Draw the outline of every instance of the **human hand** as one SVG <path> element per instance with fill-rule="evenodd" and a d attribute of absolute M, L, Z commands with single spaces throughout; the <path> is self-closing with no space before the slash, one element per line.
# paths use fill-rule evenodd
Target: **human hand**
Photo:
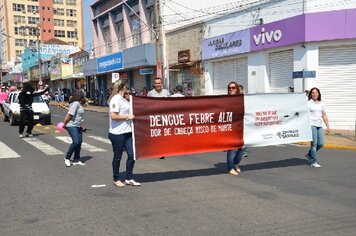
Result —
<path fill-rule="evenodd" d="M 132 114 L 131 114 L 127 116 L 127 120 L 134 120 L 135 118 L 136 117 Z"/>
<path fill-rule="evenodd" d="M 330 129 L 327 127 L 325 131 L 325 133 L 327 136 L 330 132 Z"/>

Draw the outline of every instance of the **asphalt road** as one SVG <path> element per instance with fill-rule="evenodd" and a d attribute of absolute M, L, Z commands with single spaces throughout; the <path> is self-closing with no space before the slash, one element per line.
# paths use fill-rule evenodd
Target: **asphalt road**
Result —
<path fill-rule="evenodd" d="M 356 235 L 356 151 L 322 149 L 319 155 L 322 168 L 316 169 L 309 167 L 304 157 L 307 148 L 287 145 L 249 149 L 247 158 L 243 159 L 241 167 L 242 173 L 237 177 L 226 174 L 226 153 L 221 152 L 171 157 L 164 160 L 154 159 L 140 160 L 136 162 L 134 179 L 144 184 L 140 187 L 117 188 L 113 185 L 111 165 L 112 154 L 111 145 L 92 137 L 100 137 L 107 140 L 108 115 L 86 111 L 85 116 L 89 131 L 85 134 L 84 141 L 98 149 L 82 149 L 82 159 L 87 166 L 65 168 L 63 159 L 64 154 L 49 155 L 44 153 L 46 148 L 37 149 L 32 142 L 18 138 L 18 127 L 10 127 L 8 123 L 0 122 L 0 128 L 2 149 L 9 148 L 5 153 L 0 151 L 0 235 Z M 68 136 L 64 133 L 55 133 L 55 124 L 63 119 L 66 111 L 52 106 L 54 125 L 36 127 L 33 140 L 38 140 L 64 153 L 69 146 L 57 137 Z M 3 158 L 14 150 L 19 157 Z M 123 158 L 121 169 L 124 169 L 126 158 Z M 106 185 L 95 188 L 91 185 Z"/>

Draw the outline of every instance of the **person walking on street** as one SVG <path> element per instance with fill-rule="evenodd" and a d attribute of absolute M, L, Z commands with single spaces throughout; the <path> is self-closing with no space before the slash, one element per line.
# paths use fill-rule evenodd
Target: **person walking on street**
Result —
<path fill-rule="evenodd" d="M 308 101 L 307 103 L 310 115 L 311 126 L 312 132 L 312 140 L 310 149 L 306 156 L 311 162 L 311 167 L 319 168 L 322 166 L 318 163 L 317 156 L 317 151 L 321 149 L 324 144 L 323 122 L 323 120 L 326 126 L 325 135 L 329 134 L 330 130 L 328 119 L 326 114 L 324 105 L 321 99 L 321 94 L 318 88 L 315 87 L 310 90 L 308 97 Z"/>
<path fill-rule="evenodd" d="M 74 153 L 73 166 L 84 166 L 85 164 L 80 161 L 80 157 L 81 147 L 83 139 L 83 133 L 87 129 L 83 127 L 83 120 L 84 110 L 83 106 L 86 106 L 87 100 L 82 92 L 76 89 L 69 99 L 69 108 L 67 113 L 64 119 L 64 128 L 66 129 L 72 140 L 72 142 L 69 147 L 64 160 L 65 162 L 65 166 L 70 167 L 72 162 L 70 160 L 73 153 Z"/>
<path fill-rule="evenodd" d="M 112 162 L 113 177 L 114 185 L 118 187 L 125 187 L 126 185 L 135 186 L 141 186 L 141 184 L 133 179 L 133 170 L 135 162 L 133 154 L 133 146 L 132 129 L 131 124 L 136 116 L 130 113 L 130 102 L 124 97 L 126 92 L 129 92 L 124 83 L 120 80 L 114 83 L 113 90 L 109 98 L 109 130 L 108 137 L 112 144 L 113 152 L 114 154 Z M 123 183 L 120 179 L 120 164 L 123 152 L 124 148 L 127 154 L 126 171 L 126 178 Z"/>
<path fill-rule="evenodd" d="M 227 153 L 227 170 L 229 174 L 237 176 L 241 171 L 240 167 L 238 166 L 245 152 L 244 148 L 237 148 L 239 149 L 228 150 Z M 236 96 L 237 95 L 242 94 L 242 92 L 239 87 L 239 85 L 235 82 L 233 81 L 229 83 L 227 88 L 228 94 L 228 95 L 232 96 Z"/>
<path fill-rule="evenodd" d="M 19 137 L 22 138 L 25 127 L 26 121 L 26 119 L 28 123 L 27 126 L 27 132 L 26 137 L 32 137 L 32 131 L 34 124 L 33 110 L 32 107 L 33 99 L 35 96 L 39 96 L 45 93 L 49 90 L 48 86 L 47 84 L 45 88 L 43 91 L 39 92 L 35 92 L 34 88 L 28 83 L 26 83 L 23 88 L 19 94 L 18 98 L 20 107 L 20 118 L 19 133 Z"/>

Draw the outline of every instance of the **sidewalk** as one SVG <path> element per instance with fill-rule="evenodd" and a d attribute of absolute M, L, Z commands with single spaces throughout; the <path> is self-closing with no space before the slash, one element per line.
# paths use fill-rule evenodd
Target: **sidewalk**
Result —
<path fill-rule="evenodd" d="M 346 150 L 356 150 L 356 137 L 355 131 L 347 130 L 331 130 L 329 135 L 325 135 L 325 143 L 324 148 L 328 148 Z M 104 106 L 89 105 L 84 109 L 86 110 L 94 112 L 99 112 L 108 113 L 110 109 L 106 106 Z M 309 146 L 310 144 L 309 142 L 305 142 L 303 143 L 297 143 L 301 145 Z M 59 103 L 51 101 L 51 103 L 50 104 L 55 106 L 59 104 Z M 67 103 L 62 103 L 65 104 Z"/>

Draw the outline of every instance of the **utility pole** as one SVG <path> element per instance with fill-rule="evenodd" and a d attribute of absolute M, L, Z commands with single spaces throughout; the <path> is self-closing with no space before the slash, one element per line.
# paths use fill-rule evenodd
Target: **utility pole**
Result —
<path fill-rule="evenodd" d="M 154 7 L 155 13 L 155 29 L 158 34 L 157 33 L 156 42 L 156 68 L 157 72 L 156 73 L 158 78 L 162 78 L 163 80 L 162 71 L 162 30 L 161 11 L 160 6 L 160 2 L 159 0 L 155 0 L 155 9 Z"/>
<path fill-rule="evenodd" d="M 39 74 L 39 83 L 41 86 L 43 82 L 42 81 L 42 65 L 40 49 L 40 30 L 39 28 L 35 28 L 36 32 L 37 42 L 37 50 L 38 58 Z"/>

